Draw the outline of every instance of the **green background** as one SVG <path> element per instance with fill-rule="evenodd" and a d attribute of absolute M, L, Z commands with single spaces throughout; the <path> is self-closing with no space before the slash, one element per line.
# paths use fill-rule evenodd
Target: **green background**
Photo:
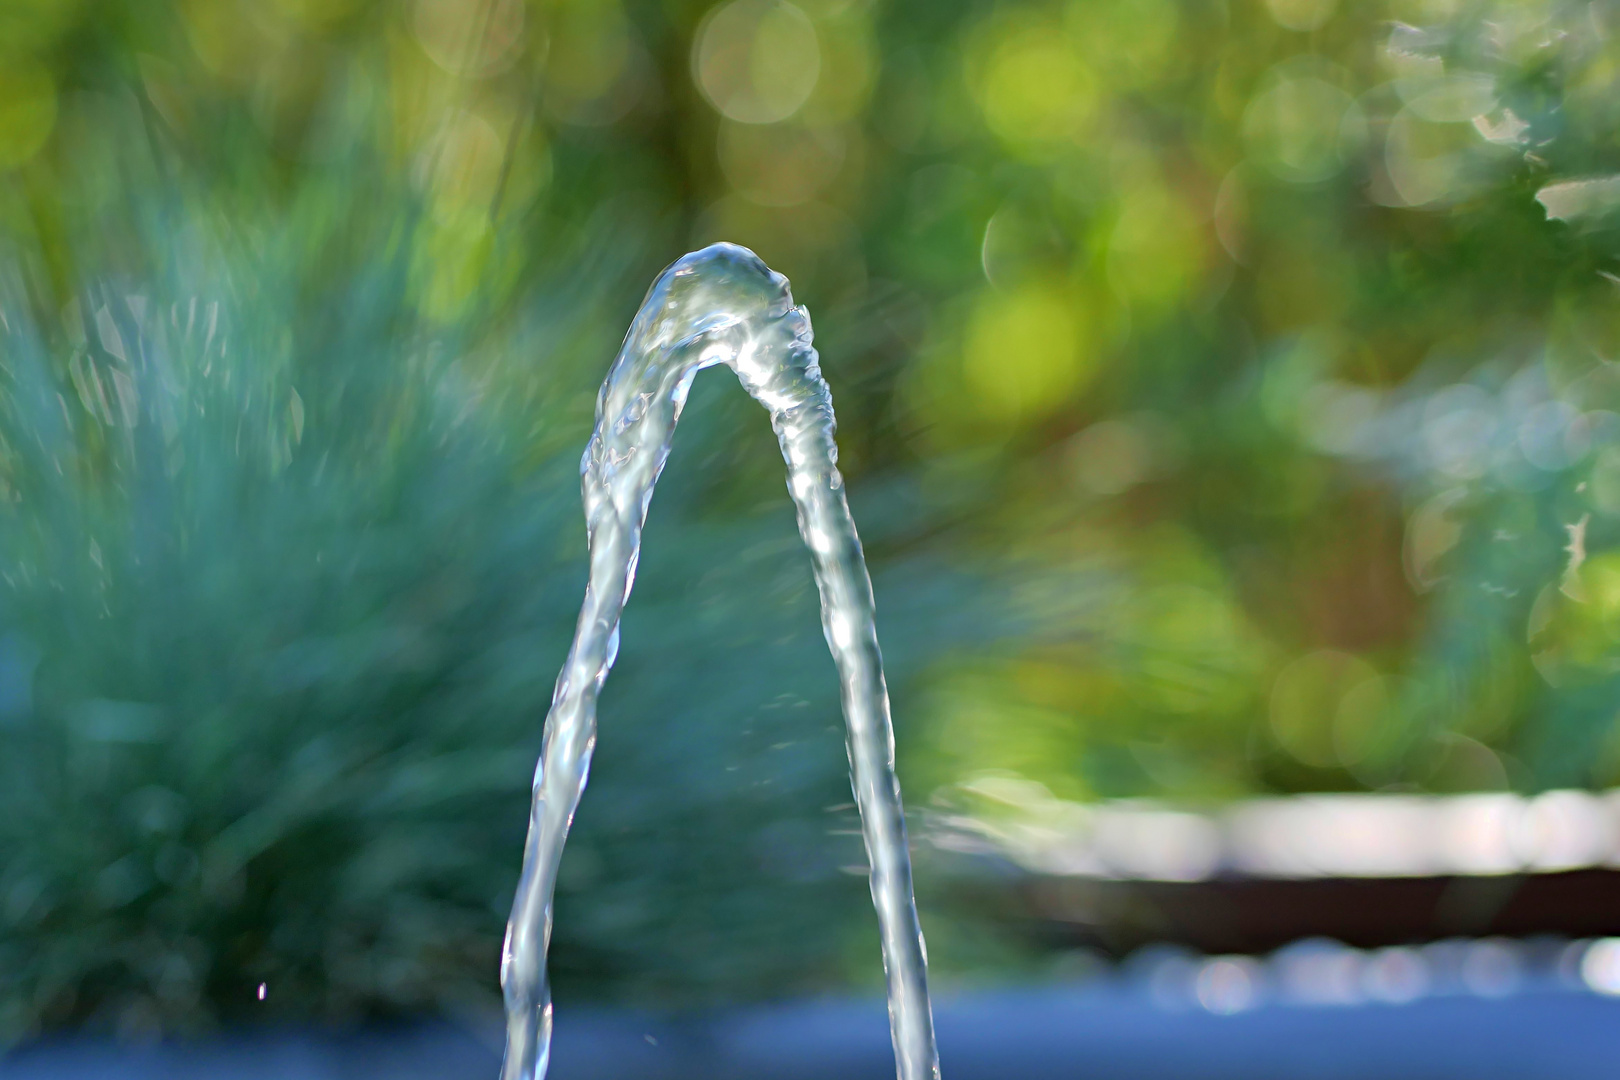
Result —
<path fill-rule="evenodd" d="M 839 412 L 842 461 L 873 569 L 936 981 L 1038 976 L 1044 962 L 926 841 L 933 815 L 1013 813 L 1006 791 L 1211 805 L 1250 793 L 1337 790 L 1453 791 L 1608 786 L 1620 778 L 1620 297 L 1616 258 L 1620 26 L 1609 7 L 1556 1 L 1077 0 L 1062 2 L 515 0 L 7 0 L 0 12 L 0 1039 L 81 1024 L 134 1037 L 262 1017 L 336 1020 L 490 1010 L 542 717 L 584 584 L 577 469 L 598 383 L 648 281 L 681 252 L 720 238 L 754 247 L 809 305 Z M 653 510 L 590 787 L 562 870 L 555 964 L 559 993 L 676 1007 L 880 985 L 830 667 L 767 420 L 722 374 L 701 379 Z"/>

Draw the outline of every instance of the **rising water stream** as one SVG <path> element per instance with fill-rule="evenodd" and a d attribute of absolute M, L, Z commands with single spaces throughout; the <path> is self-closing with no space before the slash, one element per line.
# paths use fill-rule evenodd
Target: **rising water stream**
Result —
<path fill-rule="evenodd" d="M 556 877 L 566 836 L 586 781 L 596 737 L 596 700 L 618 652 L 620 617 L 633 585 L 645 517 L 693 378 L 702 368 L 725 363 L 769 413 L 787 466 L 788 484 L 821 595 L 823 630 L 838 669 L 854 791 L 861 816 L 886 973 L 891 1028 L 900 1080 L 931 1080 L 939 1075 L 927 986 L 925 949 L 915 910 L 904 818 L 896 775 L 889 703 L 876 634 L 870 581 L 836 464 L 835 420 L 828 386 L 821 377 L 808 314 L 793 303 L 788 282 L 745 248 L 719 243 L 679 259 L 656 280 L 636 316 L 598 397 L 596 426 L 582 461 L 582 484 L 590 554 L 589 579 L 572 646 L 556 684 L 535 781 L 525 857 L 501 963 L 508 1029 L 502 1080 L 543 1080 L 549 1057 L 553 1013 L 546 972 Z"/>

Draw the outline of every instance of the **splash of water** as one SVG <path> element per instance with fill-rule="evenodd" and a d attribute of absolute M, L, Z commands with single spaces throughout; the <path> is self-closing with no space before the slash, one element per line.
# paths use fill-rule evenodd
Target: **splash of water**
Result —
<path fill-rule="evenodd" d="M 574 640 L 556 685 L 536 775 L 523 869 L 507 933 L 501 973 L 509 1026 L 502 1080 L 544 1080 L 553 1020 L 545 960 L 552 930 L 554 885 L 566 835 L 584 787 L 595 742 L 597 698 L 618 651 L 620 617 L 633 584 L 646 512 L 692 381 L 699 369 L 723 363 L 732 368 L 747 391 L 769 411 L 787 467 L 788 483 L 821 596 L 823 630 L 839 672 L 852 778 L 870 864 L 870 883 L 880 930 L 899 1080 L 934 1080 L 939 1074 L 926 981 L 926 956 L 912 896 L 911 870 L 899 789 L 893 770 L 893 733 L 875 626 L 872 588 L 836 466 L 835 419 L 804 309 L 793 304 L 788 282 L 745 248 L 719 243 L 679 259 L 656 280 L 637 314 L 598 397 L 597 422 L 581 465 L 590 554 L 589 580 Z"/>

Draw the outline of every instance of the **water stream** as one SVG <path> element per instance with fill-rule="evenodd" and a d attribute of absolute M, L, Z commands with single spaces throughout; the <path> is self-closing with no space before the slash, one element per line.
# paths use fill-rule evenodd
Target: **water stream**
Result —
<path fill-rule="evenodd" d="M 634 581 L 643 524 L 693 378 L 702 368 L 725 363 L 769 413 L 787 466 L 788 484 L 821 595 L 823 629 L 839 674 L 852 778 L 870 864 L 870 885 L 879 923 L 899 1080 L 931 1080 L 939 1075 L 927 986 L 925 949 L 915 911 L 904 817 L 893 766 L 894 750 L 888 698 L 876 633 L 870 581 L 836 464 L 835 419 L 828 388 L 820 373 L 807 312 L 793 304 L 788 282 L 745 248 L 719 243 L 679 259 L 656 280 L 636 316 L 598 397 L 596 426 L 582 461 L 582 483 L 590 553 L 589 579 L 572 646 L 556 685 L 535 780 L 524 862 L 501 963 L 508 1029 L 502 1080 L 544 1080 L 549 1054 L 553 1012 L 546 972 L 556 876 L 566 836 L 586 781 L 596 735 L 595 703 L 618 651 L 620 618 Z"/>

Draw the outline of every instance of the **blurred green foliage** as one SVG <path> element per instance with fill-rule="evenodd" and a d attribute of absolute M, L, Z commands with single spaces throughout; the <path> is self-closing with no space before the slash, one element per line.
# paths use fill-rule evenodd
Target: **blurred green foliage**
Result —
<path fill-rule="evenodd" d="M 491 1009 L 499 941 L 515 878 L 542 718 L 585 578 L 575 436 L 555 451 L 553 423 L 581 436 L 590 397 L 503 405 L 470 358 L 484 348 L 561 365 L 571 334 L 590 334 L 596 281 L 570 275 L 548 279 L 541 313 L 477 341 L 414 312 L 409 250 L 365 256 L 313 296 L 302 297 L 305 257 L 236 247 L 183 206 L 161 207 L 138 226 L 179 229 L 141 244 L 155 264 L 140 293 L 111 282 L 84 286 L 49 322 L 27 318 L 38 298 L 14 279 L 6 341 L 4 572 L 0 763 L 3 1016 L 10 1034 L 81 1021 L 135 1035 L 272 1014 L 352 1018 L 392 1011 Z M 740 393 L 709 382 L 694 400 L 679 463 L 661 486 L 619 673 L 605 699 L 600 766 L 564 872 L 556 972 L 562 986 L 699 999 L 836 983 L 865 907 L 861 880 L 839 869 L 861 863 L 841 751 L 835 682 L 819 636 L 813 586 L 779 478 L 755 466 L 776 453 L 769 425 Z M 894 551 L 893 663 L 900 678 L 949 646 L 982 639 L 993 622 L 969 623 L 979 593 L 928 551 L 929 522 L 903 476 L 871 490 L 897 512 L 871 515 L 873 548 Z M 171 299 L 168 280 L 199 288 L 189 299 Z M 291 236 L 310 235 L 294 210 Z M 601 276 L 625 284 L 606 258 Z"/>
<path fill-rule="evenodd" d="M 135 1034 L 257 1016 L 488 1008 L 540 723 L 584 580 L 576 472 L 596 385 L 647 281 L 679 252 L 718 238 L 747 244 L 789 276 L 816 318 L 856 514 L 873 560 L 907 793 L 922 808 L 984 773 L 1016 773 L 1068 797 L 1225 798 L 1259 790 L 1531 788 L 1620 782 L 1620 319 L 1618 22 L 1611 7 L 1549 0 L 1069 0 L 728 0 L 9 0 L 0 7 L 0 538 L 0 1037 L 85 1021 Z M 659 497 L 558 905 L 556 969 L 562 989 L 686 1003 L 875 982 L 877 962 L 826 659 L 767 424 L 722 380 L 702 380 Z M 986 926 L 952 908 L 924 850 L 925 919 L 943 975 L 997 958 Z"/>

